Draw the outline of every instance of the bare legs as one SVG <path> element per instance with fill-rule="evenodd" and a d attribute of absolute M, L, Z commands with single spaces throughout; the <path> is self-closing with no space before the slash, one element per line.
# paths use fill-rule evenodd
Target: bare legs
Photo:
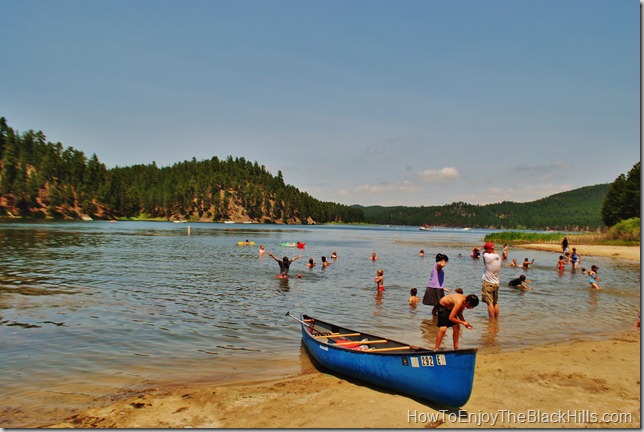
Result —
<path fill-rule="evenodd" d="M 439 350 L 441 344 L 444 336 L 447 330 L 446 326 L 439 328 L 436 339 L 435 350 Z M 453 341 L 454 349 L 458 349 L 458 344 L 460 332 L 460 325 L 452 325 L 453 333 Z"/>
<path fill-rule="evenodd" d="M 488 306 L 488 311 L 489 317 L 490 319 L 494 319 L 498 318 L 499 314 L 499 307 L 498 303 L 496 304 L 489 303 Z"/>

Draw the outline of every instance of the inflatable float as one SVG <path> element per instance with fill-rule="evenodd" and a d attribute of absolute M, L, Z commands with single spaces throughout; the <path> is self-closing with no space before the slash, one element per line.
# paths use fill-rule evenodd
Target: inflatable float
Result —
<path fill-rule="evenodd" d="M 300 249 L 304 249 L 306 243 L 298 242 L 284 242 L 286 243 L 281 243 L 280 246 L 285 247 L 296 247 Z"/>

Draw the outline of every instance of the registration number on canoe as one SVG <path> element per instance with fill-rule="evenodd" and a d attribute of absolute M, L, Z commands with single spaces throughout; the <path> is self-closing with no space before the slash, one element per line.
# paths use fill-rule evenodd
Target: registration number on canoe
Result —
<path fill-rule="evenodd" d="M 434 356 L 420 356 L 420 366 L 427 366 L 431 367 L 436 366 L 442 366 L 446 365 L 446 359 L 444 354 L 438 354 Z M 412 358 L 412 367 L 419 367 L 419 363 L 417 358 Z"/>

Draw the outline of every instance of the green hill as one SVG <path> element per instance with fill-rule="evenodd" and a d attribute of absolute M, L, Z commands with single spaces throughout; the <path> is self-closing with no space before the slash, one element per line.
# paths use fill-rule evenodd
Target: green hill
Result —
<path fill-rule="evenodd" d="M 420 225 L 427 224 L 435 226 L 510 229 L 594 230 L 605 227 L 601 217 L 601 209 L 609 189 L 610 184 L 599 184 L 557 194 L 528 203 L 504 202 L 486 205 L 475 205 L 459 202 L 443 206 L 415 207 L 384 207 L 378 206 L 360 207 L 363 211 L 367 222 L 377 224 L 404 225 Z"/>
<path fill-rule="evenodd" d="M 320 201 L 290 185 L 284 183 L 281 172 L 274 176 L 256 162 L 230 156 L 223 161 L 216 157 L 201 161 L 192 160 L 176 163 L 169 167 L 157 167 L 155 163 L 107 169 L 94 154 L 88 159 L 82 151 L 47 141 L 44 133 L 31 130 L 21 134 L 10 128 L 2 116 L 0 123 L 0 216 L 66 219 L 90 218 L 94 219 L 143 218 L 168 220 L 183 219 L 198 221 L 226 221 L 268 223 L 294 223 L 361 222 L 365 220 L 362 211 L 345 205 Z"/>

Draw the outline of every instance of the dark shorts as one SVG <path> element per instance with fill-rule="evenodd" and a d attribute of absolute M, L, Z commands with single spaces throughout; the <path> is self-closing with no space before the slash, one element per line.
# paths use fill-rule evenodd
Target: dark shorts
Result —
<path fill-rule="evenodd" d="M 428 287 L 422 299 L 422 303 L 426 305 L 438 306 L 441 298 L 443 298 L 445 295 L 444 289 L 440 288 L 432 288 Z"/>
<path fill-rule="evenodd" d="M 437 323 L 438 327 L 450 327 L 455 325 L 456 323 L 450 320 L 449 318 L 451 310 L 444 306 L 439 305 L 437 309 Z"/>

